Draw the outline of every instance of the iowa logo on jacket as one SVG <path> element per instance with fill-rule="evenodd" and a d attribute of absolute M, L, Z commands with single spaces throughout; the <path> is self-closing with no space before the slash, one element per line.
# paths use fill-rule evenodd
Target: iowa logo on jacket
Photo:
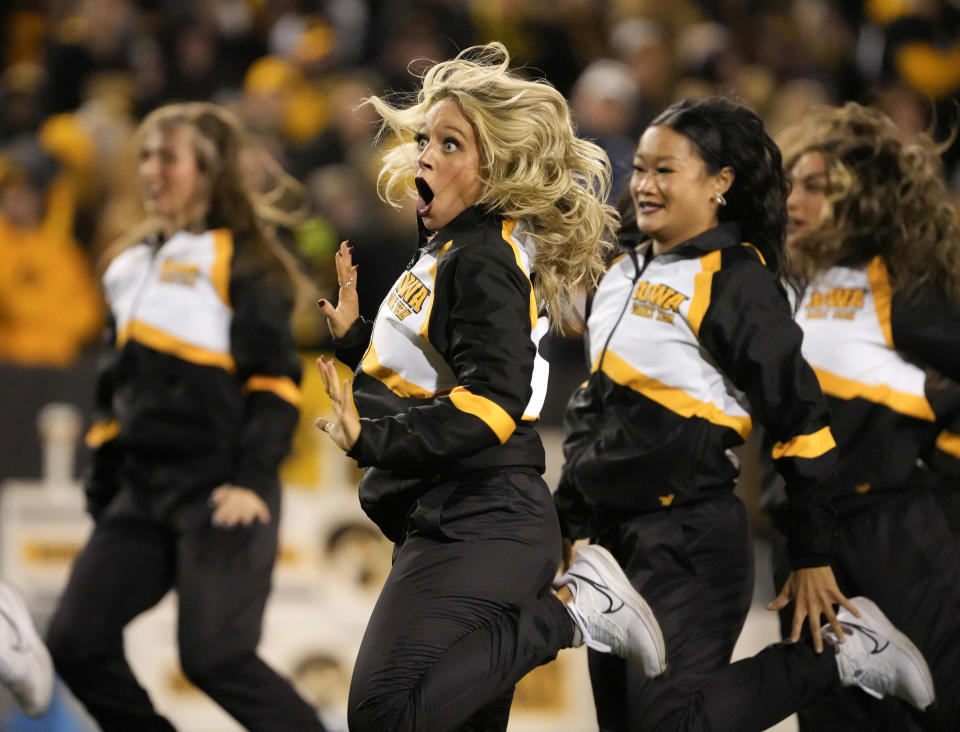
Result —
<path fill-rule="evenodd" d="M 170 259 L 167 259 L 162 262 L 158 276 L 159 281 L 167 283 L 179 284 L 191 287 L 195 285 L 197 278 L 200 274 L 200 269 L 198 265 L 181 262 Z"/>
<path fill-rule="evenodd" d="M 405 272 L 388 298 L 388 305 L 397 318 L 402 321 L 412 313 L 419 313 L 431 293 L 429 288 L 411 272 Z"/>
<path fill-rule="evenodd" d="M 634 292 L 632 310 L 633 314 L 648 318 L 653 318 L 668 323 L 673 323 L 674 314 L 679 312 L 679 307 L 688 297 L 663 284 L 653 284 L 646 280 L 639 282 Z"/>
<path fill-rule="evenodd" d="M 820 319 L 829 318 L 845 320 L 852 320 L 858 310 L 863 307 L 866 288 L 835 287 L 825 291 L 821 290 L 813 290 L 805 304 L 806 318 L 811 319 Z"/>

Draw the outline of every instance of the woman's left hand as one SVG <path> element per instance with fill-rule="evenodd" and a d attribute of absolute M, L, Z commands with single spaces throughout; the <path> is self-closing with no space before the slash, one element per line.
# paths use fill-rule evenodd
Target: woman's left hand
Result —
<path fill-rule="evenodd" d="M 834 604 L 842 605 L 857 617 L 861 614 L 840 591 L 831 568 L 827 566 L 822 566 L 795 570 L 791 573 L 778 597 L 766 606 L 767 610 L 777 611 L 786 606 L 792 600 L 796 600 L 790 641 L 798 642 L 805 617 L 811 632 L 814 648 L 818 654 L 824 649 L 821 634 L 821 615 L 827 619 L 838 639 L 842 642 L 844 637 L 843 629 L 837 619 L 833 609 Z"/>
<path fill-rule="evenodd" d="M 231 528 L 241 524 L 246 527 L 257 521 L 265 524 L 270 522 L 270 511 L 263 499 L 253 491 L 249 489 L 229 484 L 224 484 L 215 489 L 211 494 L 210 503 L 214 506 L 214 510 L 211 521 L 214 526 L 226 528 Z"/>
<path fill-rule="evenodd" d="M 316 426 L 328 434 L 342 451 L 348 452 L 356 442 L 359 437 L 361 429 L 360 418 L 352 402 L 350 391 L 350 381 L 346 380 L 340 383 L 333 361 L 320 356 L 317 361 L 317 367 L 322 377 L 325 388 L 333 406 L 335 414 L 335 420 L 331 421 L 321 417 L 316 420 Z"/>

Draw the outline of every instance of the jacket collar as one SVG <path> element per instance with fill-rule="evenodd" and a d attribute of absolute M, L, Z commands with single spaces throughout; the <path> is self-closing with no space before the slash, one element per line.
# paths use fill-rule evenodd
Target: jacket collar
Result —
<path fill-rule="evenodd" d="M 437 242 L 449 240 L 451 235 L 477 229 L 496 219 L 497 215 L 482 207 L 476 205 L 467 208 L 434 234 L 426 229 L 420 216 L 417 216 L 419 238 L 418 249 L 428 248 Z"/>
<path fill-rule="evenodd" d="M 670 252 L 686 257 L 697 256 L 724 248 L 741 246 L 742 240 L 739 224 L 735 221 L 722 223 L 674 247 Z"/>
<path fill-rule="evenodd" d="M 742 245 L 742 240 L 739 224 L 735 221 L 730 221 L 719 224 L 684 242 L 671 249 L 668 253 L 688 257 L 698 256 L 719 249 Z M 642 233 L 630 232 L 622 236 L 618 241 L 618 247 L 624 252 L 637 252 L 644 254 L 648 251 L 652 241 L 644 237 Z"/>

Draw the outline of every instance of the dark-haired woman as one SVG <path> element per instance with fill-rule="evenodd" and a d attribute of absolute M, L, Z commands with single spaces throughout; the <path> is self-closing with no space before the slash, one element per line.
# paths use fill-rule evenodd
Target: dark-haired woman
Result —
<path fill-rule="evenodd" d="M 651 606 L 664 632 L 668 672 L 660 679 L 646 679 L 635 664 L 590 653 L 590 672 L 601 730 L 763 730 L 837 685 L 859 683 L 873 693 L 907 693 L 921 707 L 929 703 L 922 658 L 865 597 L 848 600 L 838 590 L 830 565 L 835 548 L 835 516 L 829 500 L 836 485 L 836 451 L 824 399 L 812 370 L 801 356 L 801 337 L 778 279 L 785 229 L 786 183 L 778 151 L 755 114 L 729 100 L 716 98 L 678 102 L 657 117 L 639 139 L 630 186 L 638 228 L 646 237 L 638 246 L 628 239 L 598 287 L 587 326 L 591 377 L 572 397 L 567 414 L 566 461 L 556 499 L 565 540 L 589 537 L 610 551 Z M 739 469 L 731 449 L 745 441 L 756 418 L 774 438 L 773 458 L 785 479 L 790 500 L 790 556 L 793 569 L 772 609 L 794 601 L 793 641 L 807 620 L 814 642 L 773 646 L 753 658 L 727 665 L 751 602 L 753 568 L 745 509 L 732 493 Z M 870 638 L 890 639 L 884 654 L 871 656 Z M 890 673 L 886 678 L 873 667 L 883 655 Z M 821 616 L 830 651 L 822 654 Z"/>
<path fill-rule="evenodd" d="M 256 654 L 276 554 L 280 505 L 279 462 L 287 452 L 298 415 L 300 369 L 289 322 L 291 277 L 297 276 L 289 257 L 271 234 L 272 217 L 244 175 L 244 134 L 236 118 L 212 104 L 196 103 L 161 107 L 146 118 L 138 131 L 139 181 L 145 218 L 109 264 L 103 278 L 110 314 L 96 401 L 104 419 L 93 426 L 86 439 L 95 449 L 85 489 L 95 529 L 76 561 L 47 636 L 56 670 L 105 732 L 174 729 L 156 710 L 124 658 L 123 629 L 175 588 L 179 599 L 178 632 L 181 665 L 186 676 L 248 730 L 322 730 L 315 711 Z"/>
<path fill-rule="evenodd" d="M 925 729 L 960 730 L 960 550 L 935 492 L 936 482 L 925 460 L 941 470 L 958 444 L 941 422 L 957 411 L 960 376 L 960 238 L 935 145 L 928 138 L 905 139 L 890 119 L 877 110 L 850 103 L 842 107 L 818 109 L 785 134 L 786 163 L 795 184 L 787 205 L 792 227 L 787 246 L 789 268 L 807 283 L 795 318 L 804 332 L 803 353 L 814 369 L 829 404 L 838 447 L 839 490 L 836 501 L 841 529 L 834 567 L 842 590 L 871 596 L 898 627 L 908 634 L 929 661 L 939 702 L 919 720 Z M 802 729 L 835 730 L 909 729 L 909 720 L 889 725 L 890 711 L 868 699 L 839 693 L 801 714 Z M 937 445 L 949 451 L 937 457 Z"/>

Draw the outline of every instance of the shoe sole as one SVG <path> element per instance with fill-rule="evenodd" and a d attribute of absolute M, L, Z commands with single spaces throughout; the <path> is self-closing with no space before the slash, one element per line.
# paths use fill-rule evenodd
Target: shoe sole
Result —
<path fill-rule="evenodd" d="M 934 683 L 927 663 L 923 655 L 913 642 L 904 634 L 897 629 L 873 601 L 865 597 L 853 597 L 850 602 L 861 612 L 861 620 L 868 626 L 884 636 L 893 644 L 907 657 L 911 664 L 915 673 L 915 677 L 919 679 L 928 692 L 925 702 L 919 708 L 924 711 L 935 699 Z M 851 620 L 856 621 L 855 617 Z"/>
<path fill-rule="evenodd" d="M 609 551 L 597 544 L 590 544 L 578 550 L 577 556 L 592 566 L 614 592 L 618 594 L 624 604 L 628 608 L 638 617 L 656 646 L 658 670 L 650 669 L 643 663 L 646 674 L 651 678 L 662 674 L 666 668 L 666 659 L 665 644 L 661 628 L 651 608 L 629 581 L 619 564 Z M 642 657 L 637 658 L 642 662 L 646 659 Z"/>
<path fill-rule="evenodd" d="M 48 710 L 53 694 L 53 677 L 52 660 L 44 643 L 37 632 L 22 595 L 19 591 L 10 585 L 3 583 L 0 587 L 0 606 L 28 646 L 26 653 L 32 657 L 31 661 L 39 672 L 38 683 L 39 694 L 31 694 L 19 684 L 11 684 L 11 689 L 17 697 L 24 712 L 31 717 L 39 717 Z M 30 700 L 28 697 L 39 696 L 39 700 Z"/>

